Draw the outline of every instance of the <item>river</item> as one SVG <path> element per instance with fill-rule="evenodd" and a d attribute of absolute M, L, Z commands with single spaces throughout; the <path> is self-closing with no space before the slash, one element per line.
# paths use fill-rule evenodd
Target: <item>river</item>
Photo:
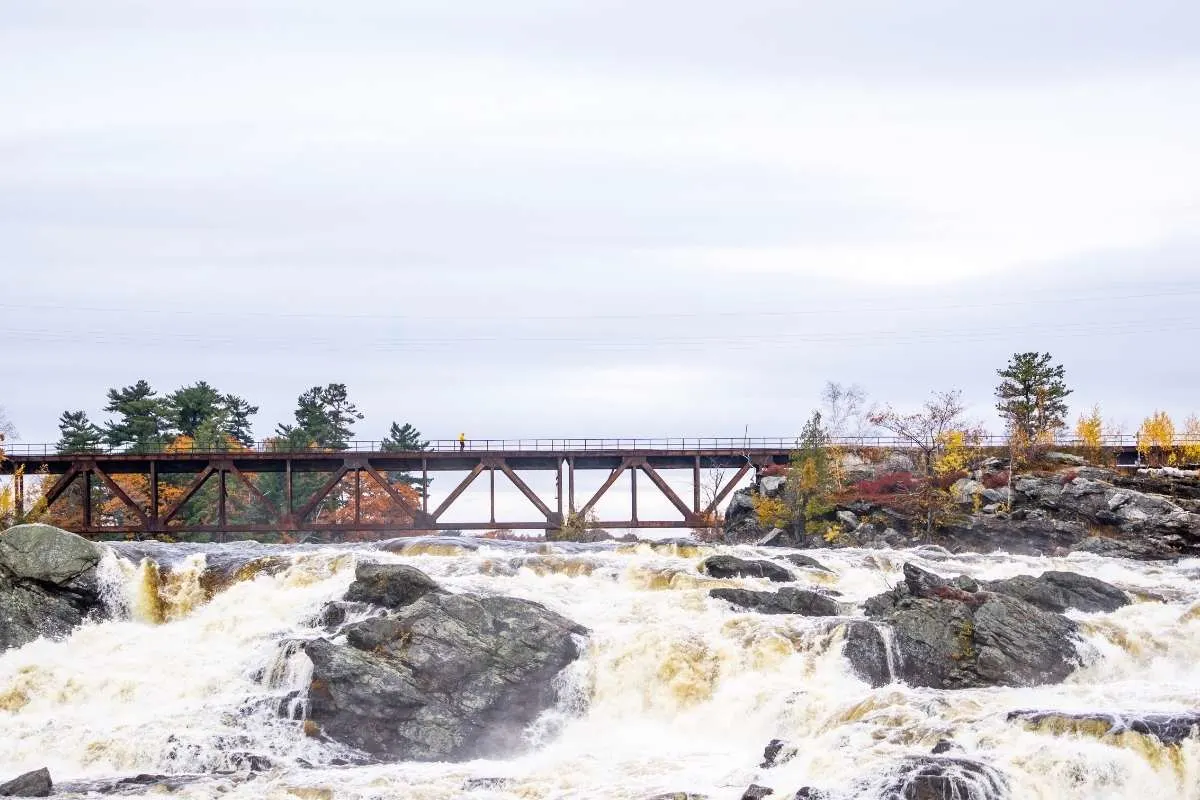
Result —
<path fill-rule="evenodd" d="M 798 585 L 837 591 L 846 617 L 861 616 L 860 602 L 899 582 L 905 560 L 942 574 L 992 579 L 1059 569 L 1091 574 L 1130 592 L 1138 601 L 1112 614 L 1069 614 L 1081 623 L 1084 665 L 1060 686 L 939 691 L 894 684 L 876 690 L 855 677 L 843 655 L 839 619 L 749 614 L 706 596 L 711 586 L 769 587 L 762 579 L 724 581 L 705 578 L 695 568 L 702 557 L 717 551 L 762 558 L 754 547 L 700 548 L 684 545 L 543 545 L 415 539 L 387 551 L 371 545 L 276 547 L 246 543 L 220 546 L 116 545 L 99 570 L 117 620 L 87 624 L 63 642 L 39 641 L 0 656 L 0 779 L 45 765 L 70 798 L 137 774 L 174 775 L 170 797 L 192 798 L 487 800 L 574 798 L 646 798 L 669 790 L 736 799 L 751 782 L 774 787 L 779 798 L 811 785 L 844 797 L 876 798 L 873 788 L 903 756 L 925 754 L 943 738 L 1008 775 L 1013 798 L 1200 798 L 1200 740 L 1169 747 L 1137 734 L 1107 737 L 1009 722 L 1008 712 L 1025 709 L 1123 713 L 1196 711 L 1200 699 L 1200 562 L 1138 563 L 1079 554 L 1059 559 L 992 554 L 951 556 L 939 551 L 824 550 L 811 553 L 833 572 L 798 570 Z M 525 732 L 522 755 L 503 761 L 362 765 L 354 754 L 305 735 L 302 724 L 278 712 L 302 702 L 310 665 L 281 642 L 323 634 L 314 621 L 323 604 L 343 594 L 360 559 L 412 563 L 453 591 L 504 594 L 536 600 L 591 629 L 583 656 L 560 676 L 562 702 Z M 285 558 L 281 569 L 242 569 L 233 583 L 209 598 L 202 579 L 210 559 Z M 778 737 L 796 748 L 795 758 L 771 770 L 758 767 L 765 744 Z M 120 793 L 163 795 L 162 780 L 149 786 L 123 785 Z M 249 773 L 251 757 L 271 762 L 268 768 Z"/>

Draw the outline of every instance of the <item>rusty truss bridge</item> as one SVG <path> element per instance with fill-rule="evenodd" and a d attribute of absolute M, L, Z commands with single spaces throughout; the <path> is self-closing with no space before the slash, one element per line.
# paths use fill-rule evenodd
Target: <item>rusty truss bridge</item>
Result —
<path fill-rule="evenodd" d="M 221 541 L 232 535 L 326 532 L 334 536 L 372 532 L 378 536 L 457 530 L 497 529 L 554 531 L 582 520 L 595 527 L 619 529 L 703 528 L 711 526 L 727 496 L 752 471 L 787 463 L 797 444 L 795 437 L 738 438 L 438 440 L 419 451 L 386 451 L 379 442 L 352 442 L 344 449 L 277 450 L 278 442 L 263 442 L 250 447 L 210 447 L 173 443 L 122 451 L 59 452 L 53 445 L 10 444 L 0 465 L 0 475 L 11 475 L 18 520 L 31 512 L 86 536 L 121 535 L 143 538 L 204 534 Z M 486 520 L 446 521 L 446 515 L 474 483 L 486 475 L 490 512 Z M 501 473 L 532 506 L 529 520 L 496 521 L 496 473 Z M 649 519 L 639 514 L 639 477 L 647 479 L 676 512 L 674 519 Z M 596 519 L 596 507 L 620 482 L 628 485 L 629 515 L 622 519 Z M 833 443 L 850 449 L 907 450 L 913 445 L 891 437 L 858 437 Z M 466 473 L 434 506 L 427 488 L 435 473 Z M 580 497 L 576 490 L 577 471 L 598 471 L 605 477 L 597 490 Z M 663 471 L 690 471 L 691 497 L 682 497 L 663 476 Z M 553 496 L 542 496 L 520 474 L 553 475 Z M 33 504 L 26 501 L 25 482 L 40 475 L 40 495 Z M 1137 451 L 1133 443 L 1115 439 L 1104 444 L 1122 456 Z M 1004 437 L 987 437 L 981 447 L 1005 447 Z M 710 478 L 702 495 L 702 471 Z"/>

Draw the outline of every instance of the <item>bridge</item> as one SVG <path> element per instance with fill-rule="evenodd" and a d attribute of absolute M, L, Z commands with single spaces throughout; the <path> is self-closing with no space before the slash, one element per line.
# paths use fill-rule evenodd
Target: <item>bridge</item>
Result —
<path fill-rule="evenodd" d="M 786 463 L 797 445 L 795 437 L 739 438 L 439 440 L 418 451 L 388 451 L 378 442 L 352 442 L 344 449 L 277 450 L 278 442 L 263 442 L 250 447 L 210 447 L 173 443 L 122 451 L 59 452 L 53 445 L 10 444 L 0 465 L 0 475 L 12 475 L 18 519 L 26 514 L 25 481 L 32 475 L 44 476 L 40 511 L 83 536 L 126 535 L 138 538 L 207 534 L 219 542 L 237 534 L 327 532 L 334 538 L 350 533 L 409 534 L 454 530 L 510 530 L 555 531 L 569 525 L 619 529 L 703 528 L 712 526 L 722 503 L 749 472 Z M 486 520 L 446 521 L 446 515 L 474 483 L 486 474 L 491 512 Z M 531 519 L 496 521 L 496 473 L 503 475 L 532 506 Z M 647 480 L 677 513 L 674 519 L 647 518 L 639 513 L 639 476 Z M 596 507 L 615 486 L 628 480 L 628 517 L 620 519 L 596 519 Z M 833 442 L 847 449 L 889 451 L 911 449 L 911 444 L 891 437 L 858 437 Z M 466 473 L 432 508 L 430 474 Z M 598 489 L 580 497 L 575 479 L 578 471 L 598 471 L 605 476 Z M 679 469 L 690 472 L 691 497 L 681 497 L 662 473 Z M 553 475 L 553 496 L 542 496 L 520 475 L 532 473 Z M 1105 443 L 1127 461 L 1136 444 L 1116 440 Z M 1004 437 L 987 437 L 981 447 L 1004 448 Z M 702 498 L 702 472 L 710 478 Z M 69 505 L 66 518 L 53 516 Z"/>

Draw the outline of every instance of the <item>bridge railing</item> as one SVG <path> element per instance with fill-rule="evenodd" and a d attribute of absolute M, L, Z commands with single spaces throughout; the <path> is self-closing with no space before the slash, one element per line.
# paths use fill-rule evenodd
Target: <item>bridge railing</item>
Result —
<path fill-rule="evenodd" d="M 789 451 L 798 447 L 799 436 L 771 437 L 530 438 L 526 439 L 442 439 L 429 441 L 425 451 L 438 453 L 451 452 L 491 453 L 498 452 L 546 452 L 720 451 L 724 452 Z M 276 440 L 259 441 L 250 446 L 205 443 L 188 440 L 155 442 L 133 447 L 62 450 L 55 444 L 5 443 L 3 452 L 10 456 L 28 458 L 91 454 L 100 455 L 171 455 L 256 454 L 377 453 L 385 451 L 384 443 L 377 440 L 358 440 L 349 442 L 343 448 L 286 446 Z M 913 449 L 912 442 L 893 436 L 836 437 L 830 444 L 849 450 L 880 449 Z M 1106 448 L 1133 448 L 1139 443 L 1136 435 L 1105 436 L 1101 444 Z M 1009 439 L 1003 435 L 986 435 L 976 442 L 979 446 L 993 448 L 1007 447 Z M 1066 449 L 1083 447 L 1087 444 L 1074 438 L 1062 438 L 1053 446 Z M 1175 446 L 1200 445 L 1200 437 L 1176 436 Z"/>

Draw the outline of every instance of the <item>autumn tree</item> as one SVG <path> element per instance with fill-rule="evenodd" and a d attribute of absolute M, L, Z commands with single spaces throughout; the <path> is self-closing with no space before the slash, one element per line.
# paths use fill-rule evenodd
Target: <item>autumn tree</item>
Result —
<path fill-rule="evenodd" d="M 103 430 L 98 426 L 90 421 L 86 411 L 65 411 L 60 417 L 58 425 L 60 432 L 60 437 L 56 445 L 58 452 L 63 453 L 81 453 L 94 452 L 102 449 L 105 436 Z"/>
<path fill-rule="evenodd" d="M 1081 414 L 1076 423 L 1075 430 L 1075 435 L 1079 445 L 1090 460 L 1097 463 L 1103 458 L 1104 433 L 1104 425 L 1099 404 L 1094 406 L 1087 414 Z"/>
<path fill-rule="evenodd" d="M 335 450 L 346 449 L 353 434 L 352 424 L 365 417 L 349 399 L 346 384 L 331 383 L 323 387 L 315 386 L 299 396 L 295 415 L 296 425 L 280 424 L 277 428 L 277 435 L 293 447 L 300 448 L 312 446 Z"/>
<path fill-rule="evenodd" d="M 161 445 L 170 427 L 167 406 L 146 380 L 140 380 L 134 385 L 107 391 L 108 402 L 104 411 L 117 415 L 117 419 L 105 424 L 105 441 L 110 446 L 116 448 L 146 449 Z"/>
<path fill-rule="evenodd" d="M 1137 445 L 1139 456 L 1154 465 L 1160 465 L 1171 462 L 1175 459 L 1173 451 L 1175 436 L 1175 425 L 1166 411 L 1155 411 L 1152 415 L 1146 418 L 1139 429 L 1137 436 Z"/>
<path fill-rule="evenodd" d="M 824 519 L 833 509 L 832 497 L 838 487 L 828 450 L 830 439 L 823 425 L 821 413 L 815 410 L 803 429 L 796 448 L 789 456 L 789 466 L 782 494 L 779 498 L 756 497 L 755 507 L 760 523 L 766 527 L 788 529 L 798 542 L 805 533 L 825 533 L 829 526 Z"/>
<path fill-rule="evenodd" d="M 1200 465 L 1200 417 L 1193 413 L 1186 419 L 1183 434 L 1183 439 L 1180 449 L 1180 454 L 1183 462 L 1188 465 Z"/>
<path fill-rule="evenodd" d="M 1065 400 L 1072 392 L 1064 383 L 1065 371 L 1063 365 L 1053 365 L 1050 353 L 1025 352 L 1014 354 L 1005 368 L 996 372 L 1004 380 L 996 387 L 997 409 L 1007 425 L 1010 435 L 1020 450 L 1051 444 L 1056 432 L 1065 427 L 1067 410 Z"/>
<path fill-rule="evenodd" d="M 420 433 L 415 427 L 408 423 L 401 426 L 396 422 L 392 422 L 387 436 L 381 441 L 380 449 L 385 452 L 417 452 L 427 450 L 430 442 L 423 439 Z M 417 491 L 422 497 L 426 494 L 432 479 L 424 479 L 403 471 L 393 471 L 388 473 L 388 478 L 394 482 L 399 482 L 407 485 Z"/>

